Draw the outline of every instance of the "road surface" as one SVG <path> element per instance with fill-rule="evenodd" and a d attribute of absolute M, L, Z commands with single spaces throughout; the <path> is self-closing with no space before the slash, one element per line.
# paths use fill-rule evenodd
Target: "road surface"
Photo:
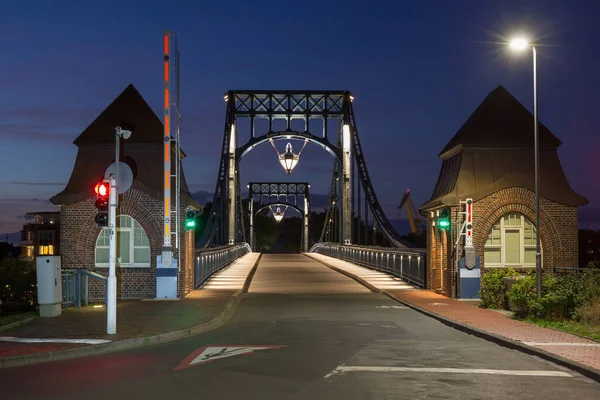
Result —
<path fill-rule="evenodd" d="M 336 400 L 397 399 L 600 399 L 600 384 L 552 363 L 508 349 L 450 328 L 379 294 L 372 293 L 354 281 L 302 255 L 263 255 L 249 290 L 231 320 L 219 329 L 179 341 L 101 356 L 61 361 L 0 370 L 0 391 L 2 399 L 145 399 L 332 399 Z"/>

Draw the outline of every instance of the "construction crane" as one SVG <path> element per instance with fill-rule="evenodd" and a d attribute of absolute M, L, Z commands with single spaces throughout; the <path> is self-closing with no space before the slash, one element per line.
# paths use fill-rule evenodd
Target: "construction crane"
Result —
<path fill-rule="evenodd" d="M 402 208 L 405 204 L 411 229 L 412 233 L 418 235 L 422 234 L 422 222 L 410 198 L 410 191 L 411 190 L 407 189 L 402 198 L 400 205 L 398 206 L 399 214 L 401 214 Z"/>

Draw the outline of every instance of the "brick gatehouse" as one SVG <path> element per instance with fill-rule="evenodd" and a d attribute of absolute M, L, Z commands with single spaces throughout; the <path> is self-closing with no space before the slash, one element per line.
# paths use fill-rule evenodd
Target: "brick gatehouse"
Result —
<path fill-rule="evenodd" d="M 94 185 L 103 178 L 107 167 L 115 162 L 115 138 L 114 127 L 124 120 L 135 125 L 135 130 L 129 139 L 122 141 L 120 160 L 128 165 L 133 173 L 133 182 L 130 189 L 119 196 L 119 207 L 117 211 L 119 228 L 119 238 L 117 268 L 118 298 L 125 299 L 156 298 L 156 258 L 161 252 L 163 244 L 162 220 L 163 210 L 163 125 L 133 85 L 129 85 L 74 141 L 78 151 L 73 170 L 67 186 L 63 191 L 51 198 L 52 203 L 60 206 L 60 218 L 61 260 L 63 269 L 85 268 L 108 276 L 108 240 L 107 229 L 101 230 L 94 221 L 96 215 Z M 193 289 L 194 233 L 183 229 L 185 218 L 184 210 L 189 207 L 201 210 L 201 206 L 192 199 L 182 171 L 181 182 L 181 230 L 186 233 L 181 236 L 181 264 L 178 279 L 178 295 L 182 296 Z M 90 279 L 90 299 L 104 299 L 104 285 Z M 174 172 L 175 162 L 175 146 L 173 146 L 172 167 Z M 174 217 L 170 230 L 174 231 L 176 222 Z M 171 197 L 175 198 L 175 184 Z M 174 247 L 174 258 L 178 256 Z"/>
<path fill-rule="evenodd" d="M 457 297 L 457 269 L 454 249 L 457 238 L 460 201 L 473 198 L 473 237 L 476 254 L 481 257 L 482 274 L 491 268 L 514 268 L 518 270 L 535 269 L 535 208 L 533 115 L 503 87 L 499 86 L 489 94 L 440 153 L 442 164 L 438 180 L 430 200 L 419 208 L 427 217 L 427 287 L 448 296 Z M 540 123 L 539 132 L 540 156 L 540 236 L 542 251 L 542 268 L 578 266 L 578 207 L 587 204 L 587 200 L 571 189 L 560 163 L 557 151 L 562 142 Z M 441 208 L 450 209 L 451 231 L 440 231 L 434 224 Z"/>

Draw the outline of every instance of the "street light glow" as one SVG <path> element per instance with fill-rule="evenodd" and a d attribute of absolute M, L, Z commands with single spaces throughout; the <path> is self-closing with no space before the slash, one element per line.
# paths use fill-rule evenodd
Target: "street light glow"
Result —
<path fill-rule="evenodd" d="M 529 45 L 529 43 L 527 39 L 523 38 L 516 38 L 510 41 L 510 47 L 515 50 L 522 50 L 526 49 Z"/>

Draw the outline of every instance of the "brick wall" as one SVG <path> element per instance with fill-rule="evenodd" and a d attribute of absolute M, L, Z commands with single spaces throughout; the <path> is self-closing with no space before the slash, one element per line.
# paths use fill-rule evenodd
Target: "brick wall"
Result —
<path fill-rule="evenodd" d="M 540 238 L 542 246 L 542 267 L 547 268 L 578 265 L 578 208 L 555 203 L 540 196 Z M 486 239 L 493 225 L 504 215 L 510 212 L 517 212 L 522 214 L 526 217 L 535 225 L 535 193 L 529 190 L 519 187 L 511 187 L 494 193 L 473 203 L 473 235 L 476 254 L 481 257 L 482 274 L 485 273 L 484 247 Z M 432 219 L 430 211 L 427 216 L 428 240 L 428 288 L 452 297 L 456 297 L 456 284 L 457 274 L 453 249 L 459 228 L 459 207 L 450 207 L 452 230 L 449 237 L 442 234 L 443 238 L 440 242 L 440 231 L 431 224 L 437 217 L 435 211 Z M 443 268 L 444 272 L 440 273 L 439 268 Z M 443 249 L 440 255 L 440 245 Z"/>
<path fill-rule="evenodd" d="M 144 228 L 150 244 L 151 254 L 149 268 L 120 268 L 117 263 L 116 273 L 117 279 L 117 294 L 120 299 L 154 298 L 156 294 L 156 257 L 161 253 L 163 244 L 162 221 L 163 208 L 162 201 L 148 196 L 142 192 L 132 188 L 120 196 L 118 214 L 130 215 Z M 95 245 L 101 229 L 96 224 L 94 220 L 97 210 L 94 205 L 95 199 L 91 198 L 77 204 L 61 206 L 61 258 L 63 269 L 83 268 L 108 276 L 108 268 L 95 268 Z M 190 285 L 185 283 L 193 278 L 194 232 L 186 232 L 182 237 L 182 262 L 178 279 L 179 287 L 179 296 L 185 295 L 190 290 Z M 104 283 L 96 280 L 90 280 L 90 299 L 99 300 L 104 298 Z M 185 209 L 181 208 L 181 229 L 183 230 L 185 218 Z M 175 230 L 176 220 L 173 215 L 171 229 Z M 177 251 L 174 247 L 173 257 L 177 258 Z"/>

